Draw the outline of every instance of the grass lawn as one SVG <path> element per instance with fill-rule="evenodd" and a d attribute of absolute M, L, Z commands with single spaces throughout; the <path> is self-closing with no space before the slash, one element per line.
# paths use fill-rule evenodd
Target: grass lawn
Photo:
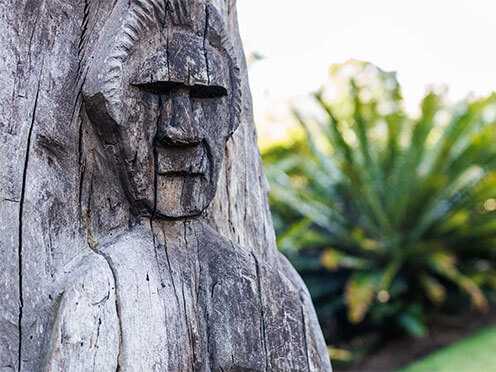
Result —
<path fill-rule="evenodd" d="M 435 352 L 399 371 L 400 372 L 487 372 L 496 371 L 496 326 L 493 326 L 457 342 L 450 346 Z"/>

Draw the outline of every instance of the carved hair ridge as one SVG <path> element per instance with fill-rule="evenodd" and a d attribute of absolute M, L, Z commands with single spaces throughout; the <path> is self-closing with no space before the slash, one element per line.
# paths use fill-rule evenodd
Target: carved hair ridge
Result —
<path fill-rule="evenodd" d="M 119 101 L 115 96 L 121 82 L 122 67 L 125 60 L 134 46 L 140 39 L 140 35 L 147 27 L 151 27 L 161 19 L 165 19 L 168 6 L 167 0 L 133 0 L 127 13 L 123 20 L 120 30 L 115 38 L 116 42 L 113 54 L 106 59 L 107 70 L 103 88 L 103 92 L 109 100 Z"/>

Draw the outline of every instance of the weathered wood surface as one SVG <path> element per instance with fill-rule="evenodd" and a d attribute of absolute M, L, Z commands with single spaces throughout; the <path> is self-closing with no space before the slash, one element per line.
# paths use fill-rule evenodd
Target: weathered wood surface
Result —
<path fill-rule="evenodd" d="M 113 1 L 5 0 L 0 5 L 0 193 L 0 251 L 3 260 L 0 281 L 0 371 L 108 371 L 331 371 L 326 349 L 308 292 L 292 266 L 277 252 L 266 195 L 268 190 L 257 148 L 244 56 L 238 31 L 234 1 L 127 0 Z"/>

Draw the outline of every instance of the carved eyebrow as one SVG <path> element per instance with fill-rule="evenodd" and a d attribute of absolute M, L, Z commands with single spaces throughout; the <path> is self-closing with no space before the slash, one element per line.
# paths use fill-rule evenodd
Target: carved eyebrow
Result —
<path fill-rule="evenodd" d="M 131 84 L 146 92 L 157 95 L 168 93 L 173 90 L 179 88 L 185 88 L 189 89 L 190 97 L 195 98 L 214 98 L 223 97 L 228 95 L 227 89 L 219 85 L 207 85 L 197 84 L 190 86 L 183 83 L 174 82 L 168 81 L 162 81 L 158 82 L 142 83 L 137 83 Z"/>

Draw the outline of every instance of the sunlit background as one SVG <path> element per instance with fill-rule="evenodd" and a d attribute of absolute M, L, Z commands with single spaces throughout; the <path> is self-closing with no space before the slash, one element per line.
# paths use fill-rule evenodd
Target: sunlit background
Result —
<path fill-rule="evenodd" d="M 342 63 L 351 58 L 371 62 L 385 70 L 397 72 L 407 110 L 416 114 L 418 105 L 427 85 L 440 84 L 449 86 L 449 96 L 455 100 L 462 98 L 470 92 L 481 95 L 489 93 L 496 85 L 496 49 L 493 44 L 496 33 L 496 2 L 487 0 L 423 0 L 409 1 L 387 0 L 349 0 L 343 1 L 321 0 L 238 0 L 238 7 L 240 30 L 247 54 L 255 54 L 263 58 L 251 65 L 249 73 L 254 103 L 254 112 L 262 146 L 268 138 L 277 139 L 285 136 L 289 120 L 288 109 L 290 104 L 303 105 L 308 98 L 308 93 L 317 90 L 327 79 L 329 64 Z"/>
<path fill-rule="evenodd" d="M 455 1 L 343 0 L 238 0 L 239 24 L 247 58 L 262 160 L 271 188 L 269 199 L 279 247 L 299 272 L 311 292 L 335 370 L 425 372 L 484 372 L 496 370 L 496 175 L 496 95 L 491 93 L 496 90 L 496 2 L 487 0 Z"/>

